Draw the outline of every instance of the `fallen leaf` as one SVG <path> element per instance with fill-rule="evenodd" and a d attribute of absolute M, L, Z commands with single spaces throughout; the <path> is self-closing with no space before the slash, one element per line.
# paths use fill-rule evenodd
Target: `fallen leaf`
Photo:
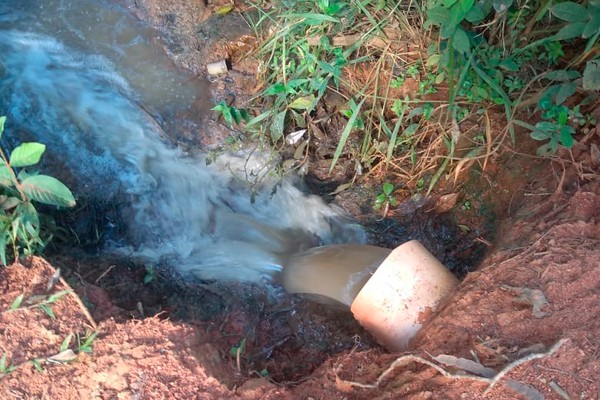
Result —
<path fill-rule="evenodd" d="M 224 6 L 218 8 L 215 12 L 215 14 L 220 15 L 228 14 L 230 12 L 234 9 L 234 5 L 232 4 Z"/>
<path fill-rule="evenodd" d="M 47 358 L 48 361 L 50 362 L 63 364 L 72 361 L 77 358 L 77 355 L 71 349 L 67 349 L 55 355 Z"/>
<path fill-rule="evenodd" d="M 286 141 L 289 145 L 293 145 L 300 141 L 304 134 L 306 133 L 307 129 L 302 129 L 291 133 L 286 136 Z"/>
<path fill-rule="evenodd" d="M 497 373 L 494 369 L 486 367 L 479 363 L 468 359 L 462 358 L 458 358 L 454 356 L 442 354 L 432 358 L 436 361 L 447 366 L 453 366 L 458 368 L 464 371 L 472 373 L 480 376 L 489 378 L 494 377 Z"/>
<path fill-rule="evenodd" d="M 450 210 L 454 207 L 457 202 L 459 195 L 458 193 L 450 193 L 452 194 L 447 194 L 440 197 L 435 203 L 433 210 L 438 214 L 446 212 Z"/>
<path fill-rule="evenodd" d="M 535 318 L 542 318 L 549 315 L 549 313 L 542 311 L 543 307 L 549 304 L 545 297 L 544 293 L 540 290 L 536 289 L 532 289 L 524 287 L 513 287 L 506 285 L 501 286 L 507 290 L 509 290 L 519 296 L 514 300 L 518 303 L 530 305 L 532 306 L 532 312 Z"/>
<path fill-rule="evenodd" d="M 545 398 L 543 394 L 533 387 L 529 385 L 516 381 L 512 379 L 508 379 L 505 384 L 514 391 L 522 396 L 527 400 L 544 400 Z"/>

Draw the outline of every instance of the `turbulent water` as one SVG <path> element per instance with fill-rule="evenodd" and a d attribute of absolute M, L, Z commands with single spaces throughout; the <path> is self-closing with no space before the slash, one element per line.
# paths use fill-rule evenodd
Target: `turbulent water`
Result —
<path fill-rule="evenodd" d="M 125 198 L 129 204 L 120 213 L 127 227 L 129 244 L 117 250 L 152 260 L 169 260 L 183 271 L 189 271 L 202 278 L 256 280 L 280 270 L 289 254 L 317 244 L 363 240 L 361 231 L 318 197 L 304 194 L 288 180 L 276 180 L 268 174 L 268 157 L 256 153 L 224 154 L 208 166 L 204 155 L 187 156 L 164 140 L 165 131 L 182 124 L 201 131 L 201 115 L 209 109 L 207 84 L 200 80 L 189 81 L 190 76 L 174 68 L 155 41 L 155 33 L 139 24 L 118 8 L 93 0 L 0 1 L 0 115 L 8 115 L 6 136 L 19 134 L 19 140 L 32 139 L 45 143 L 49 156 L 61 160 L 78 180 L 74 192 L 103 199 Z M 261 181 L 254 196 L 250 195 L 248 181 Z M 174 121 L 175 116 L 186 115 L 186 121 Z"/>

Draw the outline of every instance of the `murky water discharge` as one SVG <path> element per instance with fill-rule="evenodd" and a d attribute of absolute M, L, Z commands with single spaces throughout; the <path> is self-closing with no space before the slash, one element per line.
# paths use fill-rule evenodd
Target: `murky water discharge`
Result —
<path fill-rule="evenodd" d="M 304 194 L 288 181 L 278 182 L 265 175 L 252 202 L 246 178 L 254 181 L 266 174 L 267 158 L 260 155 L 236 154 L 223 155 L 207 167 L 204 154 L 187 156 L 164 140 L 165 132 L 183 125 L 201 130 L 202 117 L 210 107 L 206 83 L 175 69 L 160 47 L 155 44 L 156 34 L 138 23 L 117 7 L 91 0 L 24 0 L 16 1 L 0 0 L 0 115 L 8 115 L 7 136 L 20 131 L 19 140 L 36 140 L 47 144 L 47 152 L 63 162 L 79 180 L 75 192 L 102 199 L 125 198 L 129 204 L 121 216 L 127 225 L 129 245 L 117 250 L 152 260 L 166 259 L 185 271 L 192 271 L 203 278 L 257 280 L 278 270 L 292 253 L 318 244 L 363 241 L 362 231 L 317 197 Z"/>

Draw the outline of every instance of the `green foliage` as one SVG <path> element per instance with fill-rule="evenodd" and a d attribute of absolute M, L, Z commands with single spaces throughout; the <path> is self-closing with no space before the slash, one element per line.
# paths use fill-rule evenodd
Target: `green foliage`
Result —
<path fill-rule="evenodd" d="M 2 357 L 0 359 L 0 379 L 5 375 L 7 375 L 15 370 L 18 367 L 12 365 L 8 362 L 7 361 L 7 356 L 5 352 Z"/>
<path fill-rule="evenodd" d="M 157 273 L 155 266 L 151 264 L 146 264 L 145 267 L 146 273 L 144 277 L 144 283 L 147 284 L 151 282 L 156 279 Z"/>
<path fill-rule="evenodd" d="M 461 1 L 435 0 L 429 2 L 425 27 L 439 27 L 439 43 L 431 50 L 427 65 L 437 68 L 438 76 L 444 76 L 450 88 L 450 111 L 455 118 L 457 111 L 453 104 L 457 97 L 465 98 L 469 101 L 479 103 L 490 102 L 504 107 L 511 139 L 514 145 L 516 139 L 513 124 L 530 127 L 521 121 L 515 120 L 514 113 L 520 99 L 537 90 L 543 91 L 542 100 L 536 105 L 544 120 L 535 126 L 531 134 L 534 139 L 546 142 L 539 148 L 538 153 L 555 152 L 559 145 L 572 147 L 575 130 L 564 118 L 565 111 L 550 118 L 548 111 L 553 107 L 559 106 L 575 95 L 578 89 L 597 91 L 600 87 L 600 59 L 596 58 L 586 61 L 584 70 L 565 69 L 546 73 L 551 67 L 559 64 L 564 56 L 563 46 L 578 40 L 585 40 L 585 49 L 579 61 L 571 64 L 580 63 L 591 55 L 600 38 L 600 1 L 594 0 L 582 4 L 570 1 L 533 3 L 533 7 L 525 7 L 518 1 L 477 0 Z M 556 82 L 546 88 L 537 89 L 534 84 L 544 79 Z"/>
<path fill-rule="evenodd" d="M 393 183 L 385 182 L 382 187 L 382 192 L 376 197 L 374 207 L 375 210 L 378 210 L 384 207 L 397 206 L 397 201 L 393 195 L 394 189 Z"/>
<path fill-rule="evenodd" d="M 247 110 L 228 105 L 225 101 L 221 101 L 211 109 L 219 114 L 224 120 L 230 128 L 233 128 L 234 122 L 237 126 L 244 121 L 247 122 L 250 120 L 250 116 Z"/>
<path fill-rule="evenodd" d="M 45 246 L 49 238 L 45 237 L 38 212 L 35 207 L 33 202 L 59 207 L 71 207 L 75 205 L 75 200 L 69 189 L 60 181 L 50 176 L 41 174 L 27 168 L 38 164 L 45 150 L 45 145 L 38 143 L 23 143 L 14 149 L 8 158 L 0 149 L 0 261 L 2 265 L 7 265 L 7 248 L 15 261 L 21 255 L 28 255 L 41 251 Z M 0 117 L 0 139 L 4 131 L 6 117 Z"/>
<path fill-rule="evenodd" d="M 574 145 L 581 120 L 591 121 L 589 115 L 581 115 L 582 98 L 589 92 L 600 89 L 600 0 L 582 2 L 506 0 L 430 0 L 422 2 L 392 2 L 368 0 L 283 0 L 275 3 L 260 2 L 253 5 L 256 11 L 250 21 L 261 43 L 255 54 L 262 64 L 260 70 L 264 86 L 250 104 L 255 116 L 249 119 L 238 117 L 224 104 L 216 106 L 230 126 L 244 121 L 246 131 L 291 154 L 317 152 L 314 146 L 325 141 L 331 120 L 336 140 L 331 158 L 330 173 L 340 161 L 358 175 L 380 163 L 386 168 L 396 168 L 421 191 L 426 181 L 430 191 L 445 175 L 446 169 L 464 157 L 479 158 L 499 151 L 508 137 L 514 146 L 518 143 L 516 127 L 525 127 L 533 139 L 540 141 L 539 155 Z M 506 120 L 505 131 L 497 137 L 491 137 L 491 129 L 470 131 L 468 140 L 475 148 L 464 149 L 461 122 L 468 119 L 482 126 L 490 108 L 502 111 Z M 414 56 L 411 50 L 400 56 L 389 49 L 403 41 L 427 45 L 427 53 Z M 352 80 L 354 70 L 367 69 L 368 81 Z M 326 100 L 330 94 L 342 98 L 333 111 Z M 535 121 L 530 124 L 519 120 L 526 110 Z M 291 135 L 304 130 L 306 140 L 290 140 Z M 385 206 L 392 202 L 383 192 Z M 384 37 L 383 46 L 372 45 Z M 441 144 L 446 149 L 426 149 Z M 289 152 L 290 143 L 298 148 Z"/>
<path fill-rule="evenodd" d="M 77 334 L 78 352 L 92 353 L 93 350 L 92 345 L 93 343 L 97 337 L 99 332 L 97 331 L 93 331 L 95 332 L 88 331 L 85 336 L 81 337 Z"/>
<path fill-rule="evenodd" d="M 239 343 L 231 347 L 229 352 L 230 356 L 235 357 L 237 357 L 245 352 L 246 346 L 246 338 L 242 338 Z"/>

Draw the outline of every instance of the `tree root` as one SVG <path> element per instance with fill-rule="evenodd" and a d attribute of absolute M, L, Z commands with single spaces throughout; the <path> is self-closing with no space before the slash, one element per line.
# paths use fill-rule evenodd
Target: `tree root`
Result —
<path fill-rule="evenodd" d="M 464 379 L 487 383 L 488 385 L 482 395 L 487 395 L 503 377 L 515 368 L 529 361 L 550 356 L 556 352 L 568 339 L 561 339 L 554 344 L 547 352 L 530 354 L 512 362 L 507 365 L 494 376 L 490 378 L 464 373 L 453 373 L 446 370 L 441 366 L 422 357 L 410 354 L 401 356 L 395 360 L 386 370 L 381 373 L 374 383 L 370 384 L 365 384 L 357 382 L 343 380 L 339 378 L 338 373 L 342 365 L 338 365 L 334 372 L 335 372 L 336 383 L 342 386 L 358 387 L 364 389 L 374 389 L 379 387 L 382 381 L 398 367 L 407 365 L 411 362 L 417 362 L 432 367 L 444 376 L 450 379 Z"/>

